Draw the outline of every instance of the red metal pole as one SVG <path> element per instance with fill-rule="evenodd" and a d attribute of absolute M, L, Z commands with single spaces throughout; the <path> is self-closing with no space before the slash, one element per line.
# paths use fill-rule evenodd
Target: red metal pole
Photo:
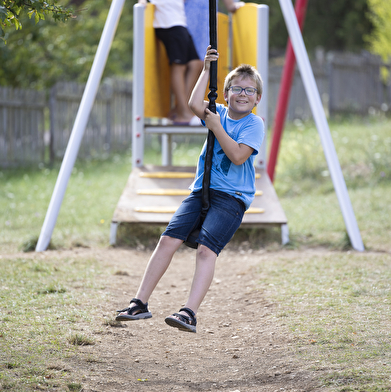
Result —
<path fill-rule="evenodd" d="M 296 60 L 290 39 L 288 38 L 286 57 L 281 82 L 275 117 L 272 139 L 268 162 L 267 171 L 271 181 L 273 182 L 279 147 L 285 121 L 289 100 Z M 295 9 L 296 16 L 301 30 L 303 28 L 308 0 L 296 0 Z"/>

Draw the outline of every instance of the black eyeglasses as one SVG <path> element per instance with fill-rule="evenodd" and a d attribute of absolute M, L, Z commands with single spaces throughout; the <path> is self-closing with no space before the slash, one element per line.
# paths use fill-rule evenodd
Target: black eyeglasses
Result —
<path fill-rule="evenodd" d="M 231 90 L 233 94 L 237 95 L 241 94 L 244 89 L 246 95 L 249 96 L 253 96 L 257 91 L 257 89 L 253 87 L 249 87 L 243 88 L 239 86 L 232 86 L 228 89 Z"/>

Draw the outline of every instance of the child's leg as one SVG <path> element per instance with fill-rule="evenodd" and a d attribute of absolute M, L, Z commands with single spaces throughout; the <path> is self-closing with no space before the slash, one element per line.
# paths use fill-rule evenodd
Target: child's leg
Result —
<path fill-rule="evenodd" d="M 183 242 L 184 241 L 166 236 L 162 236 L 151 257 L 147 266 L 141 283 L 135 297 L 146 303 L 159 281 L 167 269 L 171 261 L 174 254 Z"/>
<path fill-rule="evenodd" d="M 215 266 L 217 255 L 211 250 L 207 247 L 203 245 L 199 245 L 197 249 L 196 258 L 196 266 L 192 284 L 190 291 L 189 297 L 186 303 L 185 307 L 188 307 L 194 311 L 194 313 L 197 313 L 198 309 L 206 295 L 209 289 L 212 282 L 214 276 Z"/>
<path fill-rule="evenodd" d="M 167 269 L 175 252 L 183 242 L 182 240 L 166 236 L 162 236 L 149 261 L 135 298 L 139 299 L 144 303 L 148 302 L 150 296 L 161 278 Z M 131 308 L 137 304 L 132 303 L 129 307 Z"/>
<path fill-rule="evenodd" d="M 197 313 L 198 309 L 202 302 L 209 289 L 213 279 L 215 268 L 215 264 L 217 256 L 214 252 L 207 247 L 203 245 L 199 245 L 197 249 L 196 258 L 196 266 L 192 284 L 190 291 L 189 297 L 186 303 L 185 307 L 190 308 L 195 313 Z M 182 314 L 187 315 L 186 312 L 179 312 Z"/>
<path fill-rule="evenodd" d="M 187 65 L 186 73 L 185 77 L 185 81 L 187 96 L 187 103 L 198 78 L 199 77 L 203 67 L 203 61 L 201 60 L 195 59 L 197 60 L 191 60 Z"/>
<path fill-rule="evenodd" d="M 196 257 L 196 268 L 188 300 L 185 307 L 189 308 L 196 314 L 208 290 L 213 279 L 217 256 L 229 241 L 241 224 L 245 208 L 242 204 L 226 193 L 210 189 L 210 207 L 199 234 L 198 239 L 198 245 Z M 178 313 L 186 315 L 185 311 Z"/>
<path fill-rule="evenodd" d="M 173 63 L 171 66 L 171 87 L 176 100 L 176 116 L 175 121 L 180 122 L 189 122 L 194 115 L 190 109 L 188 105 L 188 95 L 186 83 L 187 64 L 177 64 Z"/>

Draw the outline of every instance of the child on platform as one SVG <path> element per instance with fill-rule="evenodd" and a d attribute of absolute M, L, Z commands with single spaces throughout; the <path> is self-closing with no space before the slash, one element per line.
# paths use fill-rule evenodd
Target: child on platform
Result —
<path fill-rule="evenodd" d="M 170 65 L 171 89 L 175 99 L 175 106 L 167 116 L 177 125 L 201 125 L 199 119 L 193 114 L 188 105 L 188 101 L 192 90 L 197 79 L 202 69 L 203 62 L 199 58 L 191 36 L 187 28 L 187 23 L 184 5 L 184 0 L 149 0 L 155 7 L 153 25 L 156 36 L 164 44 Z M 137 0 L 141 4 L 146 4 L 147 0 Z"/>
<path fill-rule="evenodd" d="M 209 80 L 210 63 L 218 58 L 217 51 L 208 46 L 204 62 L 204 66 L 190 98 L 189 105 L 192 110 L 215 135 L 210 184 L 210 207 L 203 222 L 197 239 L 198 247 L 196 251 L 196 267 L 188 299 L 184 307 L 179 312 L 165 318 L 166 323 L 183 331 L 196 332 L 196 314 L 209 288 L 213 278 L 217 256 L 229 241 L 240 226 L 245 210 L 249 208 L 255 193 L 255 178 L 254 159 L 262 143 L 264 136 L 264 127 L 262 119 L 251 112 L 259 102 L 262 94 L 262 80 L 255 68 L 249 65 L 241 65 L 228 74 L 225 80 L 223 94 L 228 106 L 217 104 L 216 114 L 207 109 L 209 104 L 204 98 Z M 121 321 L 145 319 L 152 317 L 147 304 L 150 296 L 171 262 L 173 255 L 198 225 L 200 218 L 202 203 L 201 196 L 206 146 L 204 145 L 198 163 L 195 179 L 191 186 L 192 192 L 183 202 L 174 215 L 160 239 L 150 259 L 138 290 L 129 307 L 120 311 L 116 319 Z"/>

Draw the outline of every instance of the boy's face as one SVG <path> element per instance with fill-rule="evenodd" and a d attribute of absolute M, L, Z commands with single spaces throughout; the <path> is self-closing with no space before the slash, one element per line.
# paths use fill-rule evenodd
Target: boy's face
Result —
<path fill-rule="evenodd" d="M 242 90 L 240 94 L 236 94 L 232 91 L 232 87 L 240 87 L 243 89 L 249 87 L 256 89 L 256 82 L 247 77 L 243 78 L 236 77 L 232 79 L 231 85 L 229 90 L 224 92 L 224 98 L 228 105 L 228 116 L 235 120 L 238 120 L 248 115 L 259 102 L 262 97 L 256 92 L 252 95 L 246 94 L 245 90 Z"/>

